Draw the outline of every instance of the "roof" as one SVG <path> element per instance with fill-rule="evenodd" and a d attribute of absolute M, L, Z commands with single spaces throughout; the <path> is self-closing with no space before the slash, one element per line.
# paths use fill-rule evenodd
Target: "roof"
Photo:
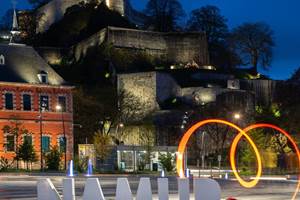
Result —
<path fill-rule="evenodd" d="M 0 44 L 0 56 L 3 55 L 5 59 L 5 64 L 0 66 L 0 82 L 26 83 L 33 84 L 40 84 L 38 76 L 41 72 L 46 72 L 48 75 L 48 85 L 54 85 L 58 86 L 63 85 L 67 85 L 63 78 L 56 73 L 38 54 L 32 47 L 23 45 L 15 44 L 5 45 L 7 44 Z"/>

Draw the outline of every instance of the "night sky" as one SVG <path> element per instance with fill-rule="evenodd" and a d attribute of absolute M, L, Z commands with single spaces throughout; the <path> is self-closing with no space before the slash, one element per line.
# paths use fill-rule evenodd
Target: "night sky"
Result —
<path fill-rule="evenodd" d="M 299 21 L 300 17 L 300 11 L 299 13 L 300 4 L 300 0 L 285 0 L 287 1 L 277 0 L 180 0 L 188 16 L 190 10 L 209 4 L 218 6 L 221 10 L 222 14 L 227 18 L 229 27 L 232 28 L 244 22 L 253 22 L 262 21 L 267 23 L 271 26 L 275 33 L 276 46 L 274 50 L 274 57 L 272 67 L 269 71 L 260 71 L 264 74 L 266 74 L 275 79 L 285 79 L 290 77 L 297 67 L 300 67 L 300 25 Z M 0 0 L 0 15 L 2 16 L 7 9 L 11 7 L 11 0 Z M 139 10 L 142 10 L 147 2 L 147 0 L 131 0 L 133 6 Z M 18 0 L 17 7 L 18 9 L 25 8 L 30 8 L 26 0 Z"/>

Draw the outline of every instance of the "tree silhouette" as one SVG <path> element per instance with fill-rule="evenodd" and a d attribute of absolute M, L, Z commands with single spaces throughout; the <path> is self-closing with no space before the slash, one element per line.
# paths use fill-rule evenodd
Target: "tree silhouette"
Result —
<path fill-rule="evenodd" d="M 155 30 L 164 32 L 173 31 L 176 29 L 177 23 L 178 20 L 185 15 L 185 13 L 182 7 L 182 6 L 178 0 L 149 0 L 146 6 L 144 13 L 148 16 L 148 20 L 146 20 L 146 27 L 150 27 Z"/>
<path fill-rule="evenodd" d="M 228 32 L 227 19 L 223 16 L 222 16 L 218 7 L 209 5 L 201 8 L 196 9 L 191 12 L 191 15 L 187 23 L 188 29 L 188 30 L 193 31 L 201 31 L 206 33 L 207 40 L 209 44 L 211 44 L 219 42 L 224 40 L 227 36 Z"/>
<path fill-rule="evenodd" d="M 259 64 L 262 69 L 268 69 L 270 66 L 272 58 L 272 49 L 275 45 L 273 37 L 273 32 L 269 26 L 264 23 L 259 22 L 255 23 L 245 23 L 234 29 L 231 36 L 231 43 L 234 50 L 241 58 L 244 65 L 251 65 L 255 73 L 257 73 Z"/>
<path fill-rule="evenodd" d="M 22 145 L 20 145 L 19 151 L 17 153 L 19 158 L 25 162 L 26 164 L 27 171 L 29 168 L 29 163 L 35 162 L 37 160 L 35 151 L 33 145 L 27 140 L 25 140 Z"/>
<path fill-rule="evenodd" d="M 209 5 L 193 10 L 187 23 L 187 31 L 196 31 L 205 32 L 207 38 L 209 54 L 210 58 L 210 64 L 218 68 L 232 68 L 236 66 L 239 62 L 239 58 L 229 47 L 227 40 L 229 31 L 228 32 L 227 19 L 223 16 L 222 16 L 220 11 L 218 7 Z"/>

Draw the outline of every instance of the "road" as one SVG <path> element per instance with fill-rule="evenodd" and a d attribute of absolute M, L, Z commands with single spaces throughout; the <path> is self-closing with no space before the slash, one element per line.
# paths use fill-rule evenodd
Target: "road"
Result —
<path fill-rule="evenodd" d="M 234 197 L 240 200 L 286 200 L 290 199 L 296 187 L 296 182 L 288 181 L 261 181 L 255 188 L 249 189 L 242 188 L 235 180 L 218 180 L 222 189 L 222 198 L 225 199 L 229 197 Z M 36 199 L 37 193 L 36 188 L 36 184 L 38 180 L 46 178 L 45 176 L 27 176 L 24 175 L 20 176 L 0 176 L 0 200 L 13 199 L 15 200 L 20 199 L 25 200 Z M 101 186 L 103 190 L 104 194 L 107 199 L 114 199 L 116 184 L 116 179 L 121 176 L 111 175 L 106 175 L 104 176 L 99 176 Z M 84 188 L 84 185 L 86 178 L 84 177 L 75 178 L 76 188 L 76 196 L 82 196 Z M 172 199 L 177 199 L 177 182 L 176 177 L 169 177 L 169 183 L 170 191 Z M 139 178 L 138 176 L 131 175 L 127 176 L 133 193 L 135 194 L 137 189 Z M 57 189 L 61 194 L 62 190 L 62 181 L 63 177 L 59 176 L 51 176 L 50 178 Z M 151 177 L 151 182 L 154 195 L 157 193 L 156 177 Z M 300 200 L 300 195 L 296 198 Z"/>

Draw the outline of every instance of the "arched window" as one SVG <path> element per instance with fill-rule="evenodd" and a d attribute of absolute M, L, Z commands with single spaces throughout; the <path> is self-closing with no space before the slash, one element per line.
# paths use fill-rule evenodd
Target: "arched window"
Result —
<path fill-rule="evenodd" d="M 5 57 L 2 55 L 0 55 L 0 65 L 5 65 Z"/>

